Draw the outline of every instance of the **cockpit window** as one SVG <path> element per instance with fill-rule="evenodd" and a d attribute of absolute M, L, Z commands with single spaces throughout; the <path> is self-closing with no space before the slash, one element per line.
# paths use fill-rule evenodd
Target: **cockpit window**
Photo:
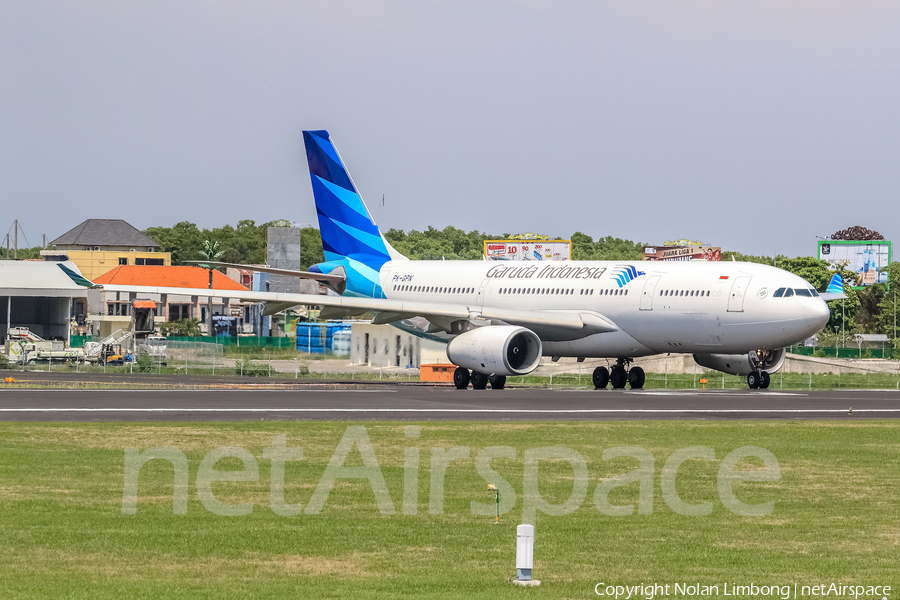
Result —
<path fill-rule="evenodd" d="M 782 297 L 784 294 L 786 288 L 779 288 L 774 292 L 773 297 L 778 298 Z"/>
<path fill-rule="evenodd" d="M 811 289 L 810 291 L 813 297 L 819 297 L 819 296 L 818 292 L 814 289 Z"/>
<path fill-rule="evenodd" d="M 794 295 L 794 293 L 793 289 L 789 288 L 788 288 L 785 290 L 784 297 L 790 297 Z"/>
<path fill-rule="evenodd" d="M 799 289 L 799 288 L 794 290 L 794 291 L 797 296 L 812 297 L 812 294 L 811 294 L 809 289 Z"/>

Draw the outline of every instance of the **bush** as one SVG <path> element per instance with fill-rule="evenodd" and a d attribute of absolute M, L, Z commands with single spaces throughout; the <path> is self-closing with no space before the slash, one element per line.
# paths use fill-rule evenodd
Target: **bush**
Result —
<path fill-rule="evenodd" d="M 0 370 L 5 370 L 9 368 L 9 362 L 7 356 L 4 354 L 0 354 Z"/>
<path fill-rule="evenodd" d="M 140 353 L 135 361 L 135 365 L 138 371 L 143 373 L 152 372 L 154 369 L 155 365 L 152 359 L 149 354 L 145 353 Z"/>
<path fill-rule="evenodd" d="M 270 372 L 270 364 L 251 360 L 240 359 L 236 361 L 235 369 L 235 373 L 239 375 L 257 377 L 268 376 Z"/>

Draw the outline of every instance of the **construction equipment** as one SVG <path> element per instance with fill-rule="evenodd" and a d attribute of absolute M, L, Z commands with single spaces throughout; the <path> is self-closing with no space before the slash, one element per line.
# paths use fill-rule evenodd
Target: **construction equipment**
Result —
<path fill-rule="evenodd" d="M 63 361 L 72 360 L 82 360 L 83 353 L 81 349 L 66 348 L 65 342 L 45 340 L 25 327 L 12 327 L 8 330 L 6 349 L 6 353 L 10 362 L 21 364 L 33 364 L 38 361 L 42 362 L 54 359 Z"/>
<path fill-rule="evenodd" d="M 98 342 L 86 342 L 83 348 L 67 348 L 65 342 L 45 340 L 25 327 L 10 327 L 8 334 L 6 348 L 6 353 L 10 362 L 22 365 L 53 360 L 112 364 L 122 364 L 125 360 L 124 347 L 133 334 L 120 329 L 106 338 Z"/>
<path fill-rule="evenodd" d="M 122 346 L 133 336 L 132 332 L 120 329 L 98 342 L 86 342 L 83 349 L 84 361 L 89 362 L 98 362 L 101 364 L 123 364 L 125 360 L 125 354 L 122 350 Z"/>

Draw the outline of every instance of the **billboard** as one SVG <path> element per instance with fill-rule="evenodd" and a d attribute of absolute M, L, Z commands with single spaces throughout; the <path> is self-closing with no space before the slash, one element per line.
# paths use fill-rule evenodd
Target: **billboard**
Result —
<path fill-rule="evenodd" d="M 484 240 L 484 256 L 491 260 L 518 260 L 541 261 L 560 261 L 571 260 L 571 245 L 569 240 Z"/>
<path fill-rule="evenodd" d="M 649 247 L 644 247 L 643 260 L 650 261 L 683 261 L 696 260 L 721 261 L 721 247 L 699 246 L 673 246 Z"/>
<path fill-rule="evenodd" d="M 847 270 L 854 271 L 857 275 L 856 281 L 851 282 L 852 287 L 859 288 L 877 283 L 888 283 L 888 273 L 879 271 L 890 264 L 892 256 L 892 247 L 890 241 L 880 240 L 851 241 L 845 240 L 818 240 L 818 258 L 828 262 L 832 270 L 837 270 L 839 265 L 844 265 Z"/>

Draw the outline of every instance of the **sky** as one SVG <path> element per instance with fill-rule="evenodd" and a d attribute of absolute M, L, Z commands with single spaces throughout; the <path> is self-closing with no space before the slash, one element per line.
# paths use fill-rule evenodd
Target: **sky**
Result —
<path fill-rule="evenodd" d="M 692 239 L 749 254 L 815 255 L 817 239 L 853 225 L 865 225 L 900 243 L 900 2 L 764 1 L 397 1 L 78 1 L 11 0 L 0 4 L 0 234 L 18 218 L 31 245 L 53 239 L 88 218 L 123 218 L 140 229 L 188 221 L 210 228 L 243 220 L 317 222 L 301 135 L 303 129 L 327 129 L 382 230 L 455 227 L 498 233 L 534 232 L 563 237 L 577 231 L 596 237 L 614 236 L 657 245 L 672 239 Z"/>

